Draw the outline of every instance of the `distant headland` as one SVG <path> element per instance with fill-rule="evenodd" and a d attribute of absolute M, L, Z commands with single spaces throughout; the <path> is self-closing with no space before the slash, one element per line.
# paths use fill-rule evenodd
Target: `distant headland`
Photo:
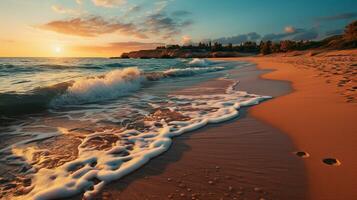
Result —
<path fill-rule="evenodd" d="M 335 35 L 319 41 L 300 40 L 302 41 L 285 40 L 277 42 L 269 41 L 260 41 L 260 43 L 253 41 L 248 41 L 241 44 L 233 45 L 234 44 L 223 45 L 217 42 L 213 43 L 210 42 L 206 43 L 201 42 L 197 44 L 183 45 L 184 46 L 176 45 L 159 46 L 155 49 L 147 50 L 141 50 L 124 53 L 119 57 L 111 57 L 112 59 L 119 58 L 139 58 L 144 59 L 157 58 L 161 58 L 165 59 L 170 58 L 206 58 L 229 57 L 235 57 L 248 56 L 260 54 L 266 55 L 268 54 L 295 51 L 300 51 L 316 49 L 317 50 L 325 50 L 348 49 L 357 48 L 357 21 L 355 21 L 346 26 L 344 33 L 341 35 Z"/>

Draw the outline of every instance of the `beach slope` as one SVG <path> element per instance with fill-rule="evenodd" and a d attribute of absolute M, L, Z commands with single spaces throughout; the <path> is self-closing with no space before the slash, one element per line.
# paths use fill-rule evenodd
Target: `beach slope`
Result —
<path fill-rule="evenodd" d="M 357 158 L 355 154 L 357 150 L 357 126 L 356 122 L 357 116 L 356 89 L 357 83 L 356 77 L 357 50 L 339 51 L 321 53 L 314 56 L 310 53 L 300 55 L 288 54 L 279 54 L 271 56 L 229 59 L 233 60 L 242 60 L 254 62 L 261 69 L 273 69 L 273 72 L 262 75 L 262 78 L 269 79 L 290 81 L 294 90 L 292 93 L 272 100 L 260 105 L 253 107 L 250 111 L 253 116 L 266 122 L 278 128 L 289 135 L 295 146 L 300 150 L 306 152 L 311 156 L 304 158 L 307 171 L 307 176 L 309 187 L 308 199 L 357 199 Z M 327 158 L 337 159 L 337 163 L 328 163 L 335 160 L 322 160 Z"/>

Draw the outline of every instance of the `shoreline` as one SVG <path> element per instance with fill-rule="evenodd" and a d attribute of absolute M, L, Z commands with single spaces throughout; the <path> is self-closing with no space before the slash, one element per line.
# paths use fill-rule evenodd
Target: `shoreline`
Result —
<path fill-rule="evenodd" d="M 117 181 L 108 184 L 97 197 L 101 199 L 205 199 L 238 199 L 242 198 L 255 199 L 265 198 L 270 199 L 305 199 L 306 189 L 305 169 L 300 159 L 293 154 L 296 149 L 285 134 L 261 121 L 253 117 L 246 111 L 252 108 L 243 108 L 239 117 L 224 123 L 212 124 L 200 129 L 175 138 L 169 150 L 141 168 Z M 259 91 L 264 91 L 266 95 L 279 96 L 289 92 L 289 86 L 286 82 L 265 80 L 258 78 L 259 74 L 267 72 L 263 70 L 258 70 L 253 66 L 239 68 L 237 73 L 229 74 L 235 79 L 239 79 L 238 90 L 246 90 L 250 92 Z M 179 94 L 196 94 L 204 92 L 217 92 L 229 84 L 224 80 L 213 80 L 196 85 L 189 89 L 180 91 Z M 271 90 L 266 91 L 267 84 Z"/>
<path fill-rule="evenodd" d="M 250 112 L 253 116 L 281 130 L 289 136 L 298 150 L 307 152 L 311 157 L 301 159 L 305 162 L 309 187 L 308 199 L 318 200 L 323 199 L 357 199 L 357 194 L 355 190 L 357 183 L 356 178 L 357 172 L 357 160 L 355 156 L 357 139 L 355 119 L 357 119 L 357 105 L 354 101 L 356 95 L 354 73 L 348 72 L 357 56 L 357 50 L 332 52 L 314 58 L 310 56 L 286 57 L 282 54 L 269 57 L 260 57 L 225 59 L 230 60 L 249 61 L 257 64 L 258 69 L 267 69 L 275 71 L 261 75 L 262 79 L 291 81 L 293 89 L 291 93 L 253 107 Z M 332 166 L 326 165 L 322 160 L 326 158 L 336 158 L 340 165 Z M 323 63 L 324 74 L 317 68 L 316 60 Z M 351 85 L 347 84 L 341 85 L 341 82 L 353 83 Z M 333 68 L 338 68 L 334 73 Z"/>
<path fill-rule="evenodd" d="M 262 57 L 226 58 L 212 60 L 241 61 L 249 61 L 239 68 L 224 72 L 220 77 L 193 84 L 178 90 L 172 90 L 171 95 L 191 95 L 220 94 L 232 90 L 245 91 L 252 94 L 275 97 L 257 105 L 240 108 L 238 117 L 221 123 L 209 125 L 175 138 L 167 152 L 151 160 L 139 169 L 107 185 L 93 199 L 265 199 L 345 199 L 357 198 L 354 190 L 357 184 L 354 178 L 357 174 L 357 160 L 354 156 L 357 140 L 356 132 L 357 128 L 353 121 L 357 118 L 356 89 L 357 79 L 356 75 L 357 51 L 324 52 L 317 55 L 303 54 L 276 54 Z M 82 194 L 68 199 L 83 199 Z"/>

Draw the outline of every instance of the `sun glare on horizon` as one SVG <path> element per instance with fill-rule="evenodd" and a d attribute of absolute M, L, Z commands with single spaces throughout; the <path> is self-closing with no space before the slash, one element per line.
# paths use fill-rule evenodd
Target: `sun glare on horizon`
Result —
<path fill-rule="evenodd" d="M 55 46 L 57 47 L 54 47 L 54 52 L 58 54 L 62 52 L 63 50 L 63 48 L 59 46 Z"/>

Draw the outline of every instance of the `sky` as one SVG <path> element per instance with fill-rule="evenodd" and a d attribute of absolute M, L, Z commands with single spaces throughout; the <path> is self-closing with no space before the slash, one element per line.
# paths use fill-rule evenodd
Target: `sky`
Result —
<path fill-rule="evenodd" d="M 257 0 L 133 0 L 0 0 L 0 57 L 99 57 L 120 56 L 121 53 L 140 49 L 150 49 L 160 45 L 175 44 L 186 44 L 204 41 L 215 41 L 225 44 L 231 43 L 238 44 L 248 40 L 258 41 L 263 40 L 277 41 L 286 39 L 301 40 L 318 40 L 336 34 L 341 34 L 345 26 L 357 18 L 357 0 L 298 0 L 294 1 L 278 0 L 261 1 Z"/>

